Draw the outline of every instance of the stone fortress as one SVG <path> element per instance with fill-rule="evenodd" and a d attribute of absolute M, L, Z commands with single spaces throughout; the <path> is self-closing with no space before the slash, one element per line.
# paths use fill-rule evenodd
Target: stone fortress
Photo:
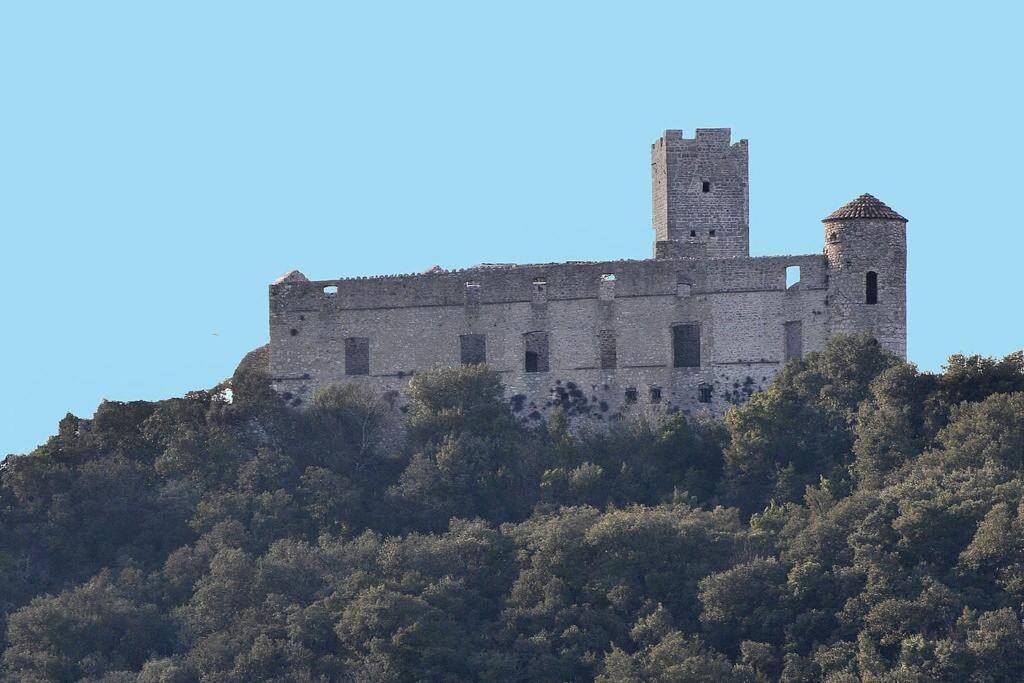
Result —
<path fill-rule="evenodd" d="M 717 415 L 765 387 L 787 359 L 820 349 L 833 334 L 862 332 L 872 334 L 884 348 L 903 358 L 906 354 L 906 218 L 865 193 L 823 219 L 825 247 L 822 254 L 763 257 L 749 256 L 748 141 L 731 142 L 731 129 L 697 129 L 693 138 L 671 129 L 652 145 L 653 259 L 599 262 L 583 261 L 527 265 L 485 264 L 462 270 L 433 269 L 421 274 L 310 281 L 294 270 L 269 286 L 270 372 L 274 386 L 292 406 L 302 406 L 317 390 L 334 383 L 357 383 L 404 408 L 403 390 L 414 374 L 433 367 L 485 363 L 500 375 L 513 411 L 524 419 L 540 420 L 556 405 L 573 415 L 608 420 L 636 406 Z"/>

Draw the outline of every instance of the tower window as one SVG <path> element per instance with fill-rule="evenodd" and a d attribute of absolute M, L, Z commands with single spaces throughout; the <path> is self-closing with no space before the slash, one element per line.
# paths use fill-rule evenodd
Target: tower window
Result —
<path fill-rule="evenodd" d="M 624 399 L 627 404 L 633 404 L 637 402 L 638 398 L 638 394 L 636 388 L 626 388 L 624 394 Z"/>
<path fill-rule="evenodd" d="M 655 404 L 660 403 L 662 398 L 662 391 L 660 387 L 655 387 L 653 386 L 649 388 L 649 402 Z"/>
<path fill-rule="evenodd" d="M 482 364 L 486 362 L 486 336 L 482 334 L 466 334 L 460 336 L 460 358 L 463 365 L 476 364 Z"/>
<path fill-rule="evenodd" d="M 865 303 L 868 304 L 873 305 L 878 303 L 878 278 L 877 273 L 873 271 L 869 271 L 866 275 L 865 280 Z"/>
<path fill-rule="evenodd" d="M 545 372 L 549 371 L 549 344 L 548 333 L 545 331 L 535 331 L 524 334 L 524 346 L 525 350 L 524 365 L 524 369 L 526 373 Z"/>
<path fill-rule="evenodd" d="M 329 295 L 333 295 L 337 294 L 338 290 L 338 286 L 334 285 L 328 285 L 323 287 L 323 293 Z"/>
<path fill-rule="evenodd" d="M 369 375 L 369 339 L 365 337 L 351 337 L 345 339 L 345 375 Z"/>
<path fill-rule="evenodd" d="M 698 398 L 699 402 L 704 403 L 710 403 L 712 399 L 712 395 L 713 387 L 707 384 L 703 384 L 699 386 L 699 394 Z"/>
<path fill-rule="evenodd" d="M 700 323 L 687 323 L 672 326 L 673 338 L 673 367 L 700 367 Z"/>
<path fill-rule="evenodd" d="M 711 189 L 711 185 L 710 181 L 703 181 L 702 184 L 702 192 L 705 193 L 709 193 Z"/>
<path fill-rule="evenodd" d="M 690 233 L 690 237 L 696 237 L 696 230 L 691 230 Z"/>

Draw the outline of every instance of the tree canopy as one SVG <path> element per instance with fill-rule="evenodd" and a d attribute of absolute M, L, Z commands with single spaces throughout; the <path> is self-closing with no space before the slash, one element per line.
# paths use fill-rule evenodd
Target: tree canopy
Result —
<path fill-rule="evenodd" d="M 821 352 L 788 362 L 771 387 L 716 421 L 679 414 L 631 414 L 603 429 L 581 429 L 558 411 L 545 423 L 517 419 L 506 404 L 499 376 L 483 366 L 430 371 L 411 380 L 408 413 L 400 420 L 387 400 L 349 387 L 329 387 L 302 412 L 285 407 L 257 363 L 245 363 L 223 386 L 160 402 L 103 402 L 89 421 L 68 414 L 50 440 L 30 454 L 9 456 L 0 466 L 0 677 L 14 681 L 174 682 L 293 681 L 832 681 L 1018 681 L 1024 675 L 1024 353 L 999 359 L 953 356 L 942 373 L 925 373 L 885 353 L 867 337 L 843 337 Z"/>

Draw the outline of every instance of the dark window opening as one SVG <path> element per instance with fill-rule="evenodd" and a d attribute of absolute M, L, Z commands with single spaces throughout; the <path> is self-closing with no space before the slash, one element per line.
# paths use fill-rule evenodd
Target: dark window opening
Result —
<path fill-rule="evenodd" d="M 482 364 L 486 362 L 486 336 L 482 334 L 468 334 L 460 336 L 460 357 L 463 365 L 478 364 Z"/>
<path fill-rule="evenodd" d="M 345 375 L 369 375 L 369 339 L 364 337 L 351 337 L 345 339 Z"/>
<path fill-rule="evenodd" d="M 704 384 L 699 387 L 699 395 L 698 400 L 702 403 L 710 403 L 712 399 L 712 393 L 713 389 L 711 385 Z"/>
<path fill-rule="evenodd" d="M 656 404 L 661 402 L 662 396 L 661 387 L 649 387 L 649 399 L 650 403 Z"/>
<path fill-rule="evenodd" d="M 873 271 L 869 271 L 866 275 L 865 282 L 866 286 L 865 299 L 866 304 L 877 304 L 878 300 L 878 290 L 877 273 Z"/>
<path fill-rule="evenodd" d="M 785 345 L 785 360 L 802 357 L 802 321 L 792 321 L 784 323 Z"/>
<path fill-rule="evenodd" d="M 696 237 L 696 230 L 691 230 L 690 233 L 690 237 Z"/>
<path fill-rule="evenodd" d="M 299 333 L 298 329 L 294 328 L 291 328 L 289 332 L 291 336 L 297 336 Z"/>
<path fill-rule="evenodd" d="M 829 242 L 834 243 L 838 241 L 838 237 L 836 232 L 831 232 L 829 236 Z"/>
<path fill-rule="evenodd" d="M 548 333 L 543 331 L 535 331 L 524 334 L 525 355 L 524 362 L 524 370 L 529 373 L 549 371 L 549 346 Z"/>
<path fill-rule="evenodd" d="M 711 189 L 711 185 L 710 181 L 703 181 L 702 184 L 702 192 L 705 193 L 709 193 Z"/>
<path fill-rule="evenodd" d="M 716 236 L 716 231 L 715 229 L 711 229 L 710 231 L 709 229 L 709 236 Z"/>
<path fill-rule="evenodd" d="M 599 356 L 600 365 L 601 369 L 615 369 L 617 366 L 617 357 L 616 338 L 614 330 L 601 330 L 598 334 Z"/>
<path fill-rule="evenodd" d="M 687 323 L 673 326 L 673 367 L 700 367 L 700 323 Z"/>
<path fill-rule="evenodd" d="M 636 388 L 626 388 L 624 394 L 625 402 L 628 404 L 633 404 L 637 402 L 638 398 L 638 394 Z"/>

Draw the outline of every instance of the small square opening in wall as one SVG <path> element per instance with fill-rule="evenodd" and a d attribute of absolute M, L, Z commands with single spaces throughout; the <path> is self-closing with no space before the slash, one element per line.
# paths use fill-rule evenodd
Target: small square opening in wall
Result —
<path fill-rule="evenodd" d="M 710 231 L 709 229 L 709 236 L 713 237 L 716 236 L 716 231 L 715 229 L 711 229 Z"/>
<path fill-rule="evenodd" d="M 690 233 L 690 237 L 696 237 L 696 230 L 691 230 Z"/>
<path fill-rule="evenodd" d="M 657 404 L 661 402 L 662 398 L 662 391 L 660 387 L 649 387 L 649 402 L 653 404 Z"/>
<path fill-rule="evenodd" d="M 706 181 L 702 181 L 702 193 L 709 193 L 711 190 L 711 185 L 710 181 L 704 180 Z"/>
<path fill-rule="evenodd" d="M 547 286 L 547 282 L 545 277 L 535 277 L 532 282 L 535 290 L 539 291 L 543 291 Z"/>
<path fill-rule="evenodd" d="M 713 387 L 707 384 L 703 384 L 698 387 L 698 398 L 699 402 L 704 403 L 711 403 L 712 397 Z"/>
<path fill-rule="evenodd" d="M 329 295 L 336 295 L 338 291 L 338 285 L 329 285 L 323 287 L 323 293 Z"/>
<path fill-rule="evenodd" d="M 629 404 L 633 404 L 637 403 L 638 397 L 638 393 L 636 388 L 626 388 L 624 393 L 624 397 L 625 403 Z"/>

